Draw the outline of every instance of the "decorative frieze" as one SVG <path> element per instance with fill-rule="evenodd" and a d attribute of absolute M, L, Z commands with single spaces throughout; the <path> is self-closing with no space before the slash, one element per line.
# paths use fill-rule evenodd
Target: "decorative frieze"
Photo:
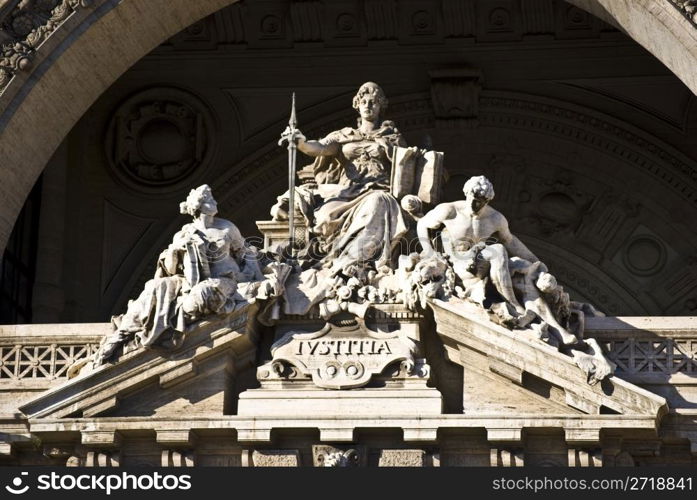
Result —
<path fill-rule="evenodd" d="M 2 43 L 0 63 L 0 93 L 6 87 L 14 75 L 21 71 L 28 70 L 33 66 L 32 62 L 36 49 L 77 10 L 93 5 L 93 0 L 30 0 L 21 3 L 6 15 L 0 25 L 0 43 Z"/>
<path fill-rule="evenodd" d="M 423 450 L 419 449 L 384 449 L 379 452 L 378 465 L 380 467 L 421 467 L 432 464 L 427 463 L 429 458 L 427 453 Z"/>
<path fill-rule="evenodd" d="M 300 455 L 298 450 L 265 450 L 253 450 L 251 454 L 251 460 L 254 467 L 297 467 L 301 465 L 300 460 Z"/>
<path fill-rule="evenodd" d="M 669 0 L 669 2 L 677 8 L 683 15 L 687 19 L 697 28 L 697 0 Z"/>
<path fill-rule="evenodd" d="M 171 45 L 176 50 L 204 49 L 215 50 L 218 45 L 235 45 L 241 47 L 291 49 L 296 43 L 311 43 L 332 46 L 363 46 L 367 43 L 394 43 L 406 45 L 426 45 L 447 43 L 453 39 L 468 39 L 474 42 L 493 42 L 518 40 L 527 35 L 556 37 L 562 39 L 599 37 L 600 28 L 609 29 L 584 11 L 560 1 L 547 0 L 333 0 L 327 3 L 316 0 L 294 0 L 290 2 L 278 0 L 251 1 L 245 0 L 221 10 L 172 38 Z"/>
<path fill-rule="evenodd" d="M 516 97 L 496 92 L 483 93 L 480 102 L 480 122 L 490 126 L 503 125 L 516 128 L 520 127 L 543 132 L 591 145 L 619 156 L 647 174 L 669 185 L 678 192 L 683 193 L 684 198 L 692 203 L 697 203 L 697 195 L 688 179 L 697 179 L 697 168 L 683 160 L 674 153 L 652 142 L 638 133 L 600 116 L 591 116 L 576 109 L 521 96 Z"/>

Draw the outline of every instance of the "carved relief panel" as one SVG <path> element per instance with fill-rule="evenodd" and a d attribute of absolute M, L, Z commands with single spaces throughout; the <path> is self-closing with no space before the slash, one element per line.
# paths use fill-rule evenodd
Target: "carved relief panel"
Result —
<path fill-rule="evenodd" d="M 159 189 L 183 182 L 197 169 L 205 168 L 214 146 L 215 131 L 212 117 L 201 100 L 192 94 L 176 88 L 152 88 L 136 94 L 121 104 L 112 117 L 106 137 L 106 153 L 112 172 L 130 187 Z"/>

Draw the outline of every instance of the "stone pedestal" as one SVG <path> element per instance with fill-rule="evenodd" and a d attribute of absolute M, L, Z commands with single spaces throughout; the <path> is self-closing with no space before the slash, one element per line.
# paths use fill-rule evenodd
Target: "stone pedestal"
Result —
<path fill-rule="evenodd" d="M 276 340 L 271 349 L 272 359 L 258 367 L 256 376 L 262 388 L 244 391 L 240 396 L 237 414 L 253 416 L 313 415 L 340 416 L 352 415 L 361 416 L 440 415 L 442 411 L 442 396 L 438 390 L 427 385 L 430 375 L 430 367 L 423 355 L 420 338 L 421 315 L 405 310 L 401 304 L 383 304 L 366 311 L 365 319 L 348 313 L 342 313 L 325 322 L 314 316 L 286 318 L 276 326 Z"/>
<path fill-rule="evenodd" d="M 264 249 L 274 249 L 288 243 L 289 235 L 289 224 L 288 220 L 280 221 L 268 220 L 266 221 L 257 221 L 257 226 L 259 230 L 264 236 Z M 295 216 L 294 225 L 294 240 L 297 247 L 303 247 L 309 242 L 309 229 L 304 218 Z"/>

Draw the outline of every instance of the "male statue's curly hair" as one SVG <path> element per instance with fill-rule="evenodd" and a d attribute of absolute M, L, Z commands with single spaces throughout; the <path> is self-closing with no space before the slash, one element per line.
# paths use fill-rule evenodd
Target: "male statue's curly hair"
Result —
<path fill-rule="evenodd" d="M 473 176 L 464 184 L 463 189 L 466 198 L 472 196 L 476 198 L 483 198 L 490 202 L 494 197 L 494 191 L 493 184 L 484 176 Z"/>

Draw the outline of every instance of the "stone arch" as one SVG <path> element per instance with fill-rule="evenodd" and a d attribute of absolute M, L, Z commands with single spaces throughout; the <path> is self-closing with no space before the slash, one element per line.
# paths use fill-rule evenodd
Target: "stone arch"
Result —
<path fill-rule="evenodd" d="M 58 27 L 51 32 L 39 26 L 35 32 L 44 38 L 33 55 L 30 68 L 25 63 L 18 66 L 29 70 L 19 70 L 0 93 L 0 154 L 3 181 L 0 185 L 0 197 L 3 201 L 0 213 L 0 247 L 4 248 L 17 216 L 31 188 L 53 153 L 77 120 L 102 93 L 128 68 L 162 42 L 196 21 L 237 0 L 149 0 L 145 2 L 137 0 L 103 0 L 78 2 L 63 0 L 59 4 L 69 9 Z"/>
<path fill-rule="evenodd" d="M 688 10 L 687 0 L 566 0 L 570 3 L 620 28 L 662 62 L 697 95 L 697 35 L 697 17 L 694 12 Z"/>

